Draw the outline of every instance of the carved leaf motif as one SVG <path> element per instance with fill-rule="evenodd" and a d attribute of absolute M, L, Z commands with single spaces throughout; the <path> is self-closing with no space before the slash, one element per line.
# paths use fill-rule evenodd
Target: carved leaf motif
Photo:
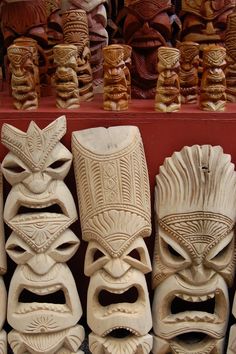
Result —
<path fill-rule="evenodd" d="M 27 327 L 27 331 L 31 332 L 35 332 L 39 333 L 42 332 L 46 332 L 49 330 L 57 330 L 58 326 L 58 325 L 55 320 L 52 316 L 43 315 L 33 320 L 29 326 Z"/>
<path fill-rule="evenodd" d="M 33 122 L 31 122 L 28 129 L 26 139 L 26 148 L 32 160 L 37 165 L 39 162 L 43 151 L 44 145 L 44 141 L 42 132 L 37 125 Z"/>

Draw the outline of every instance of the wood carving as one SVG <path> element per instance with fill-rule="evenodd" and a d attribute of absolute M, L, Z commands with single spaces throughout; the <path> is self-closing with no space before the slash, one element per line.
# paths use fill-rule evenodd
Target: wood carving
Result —
<path fill-rule="evenodd" d="M 54 56 L 54 60 L 57 66 L 57 68 L 54 79 L 55 79 L 55 86 L 57 95 L 56 104 L 58 108 L 75 109 L 80 107 L 80 103 L 78 83 L 77 72 L 76 74 L 77 66 L 77 47 L 73 45 L 69 44 L 60 44 L 53 47 Z"/>
<path fill-rule="evenodd" d="M 2 329 L 6 318 L 7 296 L 5 285 L 2 276 L 6 273 L 7 267 L 5 248 L 4 226 L 3 223 L 3 195 L 2 174 L 0 170 L 0 353 L 5 354 L 7 354 L 7 339 L 6 332 Z"/>
<path fill-rule="evenodd" d="M 194 1 L 186 0 L 182 0 L 182 28 L 181 41 L 191 41 L 196 42 L 200 44 L 200 51 L 202 51 L 207 44 L 224 44 L 225 33 L 227 24 L 227 19 L 228 15 L 232 12 L 236 4 L 236 0 L 200 0 Z"/>
<path fill-rule="evenodd" d="M 236 31 L 236 13 L 234 12 L 228 16 L 227 23 L 227 28 L 225 38 L 225 45 L 227 53 L 226 57 L 227 65 L 225 72 L 226 78 L 226 87 L 227 100 L 230 102 L 236 102 L 236 45 L 235 41 Z"/>
<path fill-rule="evenodd" d="M 10 284 L 7 314 L 8 322 L 14 329 L 9 335 L 9 343 L 14 353 L 50 354 L 59 353 L 76 353 L 83 339 L 84 331 L 77 323 L 82 314 L 82 310 L 74 279 L 70 270 L 66 263 L 75 253 L 79 245 L 78 237 L 68 228 L 77 218 L 76 209 L 72 195 L 63 180 L 69 171 L 72 160 L 72 154 L 59 142 L 66 132 L 66 117 L 60 117 L 42 130 L 33 122 L 31 122 L 26 133 L 5 123 L 2 128 L 2 142 L 10 151 L 3 160 L 2 167 L 3 174 L 12 187 L 5 203 L 4 220 L 13 231 L 6 244 L 7 252 L 17 265 Z"/>
<path fill-rule="evenodd" d="M 11 81 L 12 95 L 14 99 L 14 105 L 16 109 L 21 110 L 30 110 L 38 108 L 38 99 L 37 86 L 39 81 L 36 77 L 37 69 L 35 63 L 35 48 L 32 46 L 25 46 L 14 44 L 9 47 L 7 52 L 9 61 L 10 61 Z"/>
<path fill-rule="evenodd" d="M 69 44 L 73 44 L 77 47 L 78 51 L 77 66 L 77 73 L 79 84 L 80 98 L 84 101 L 89 101 L 93 99 L 93 83 L 92 72 L 90 64 L 91 52 L 90 53 L 89 43 L 88 24 L 86 12 L 83 10 L 69 10 L 62 14 L 63 29 L 64 39 L 65 43 Z"/>
<path fill-rule="evenodd" d="M 229 337 L 227 352 L 225 353 L 230 354 L 235 354 L 236 352 L 236 324 L 235 324 L 231 326 Z M 233 314 L 236 319 L 236 296 L 235 294 L 234 301 L 232 311 Z"/>
<path fill-rule="evenodd" d="M 152 311 L 153 315 L 154 343 L 153 354 L 175 353 L 223 354 L 224 338 L 226 332 L 229 314 L 228 286 L 232 286 L 235 267 L 235 248 L 234 229 L 236 218 L 235 206 L 236 198 L 236 173 L 229 154 L 224 154 L 221 147 L 206 145 L 200 146 L 196 145 L 191 147 L 185 147 L 179 152 L 175 152 L 171 157 L 166 159 L 156 179 L 156 193 L 155 206 L 157 221 L 157 225 L 153 265 L 153 285 L 155 291 Z"/>
<path fill-rule="evenodd" d="M 47 27 L 48 45 L 51 46 L 62 43 L 63 41 L 63 37 L 62 20 L 60 15 L 61 5 L 61 1 L 59 0 L 44 0 L 45 8 L 46 6 L 47 20 Z"/>
<path fill-rule="evenodd" d="M 89 338 L 89 347 L 93 354 L 106 353 L 128 354 L 149 353 L 152 347 L 152 338 L 148 333 L 152 326 L 152 322 L 147 287 L 144 274 L 150 271 L 150 260 L 143 238 L 151 234 L 150 211 L 150 198 L 148 174 L 142 142 L 137 127 L 129 126 L 107 128 L 95 128 L 73 133 L 72 146 L 75 164 L 75 172 L 80 211 L 80 215 L 83 239 L 89 242 L 85 260 L 85 274 L 90 277 L 87 306 L 87 322 L 92 331 Z"/>
<path fill-rule="evenodd" d="M 102 52 L 102 48 L 108 45 L 108 34 L 106 29 L 107 23 L 107 16 L 106 11 L 105 4 L 107 0 L 72 0 L 68 1 L 70 8 L 80 9 L 85 10 L 87 14 L 89 34 L 91 55 L 90 63 L 92 68 L 93 80 L 94 92 L 103 92 L 103 67 Z"/>
<path fill-rule="evenodd" d="M 132 97 L 143 98 L 155 98 L 157 76 L 158 76 L 156 65 L 157 50 L 161 46 L 165 46 L 171 38 L 171 27 L 170 18 L 167 12 L 171 7 L 171 0 L 131 0 L 125 2 L 128 13 L 125 20 L 123 30 L 123 36 L 126 44 L 130 45 L 132 48 L 132 66 L 131 70 L 132 84 Z"/>
<path fill-rule="evenodd" d="M 127 87 L 128 99 L 131 100 L 131 75 L 130 73 L 132 61 L 131 59 L 132 51 L 132 47 L 128 45 L 124 44 L 122 44 L 123 49 L 124 53 L 124 61 L 125 65 L 124 70 L 125 75 L 127 84 Z"/>
<path fill-rule="evenodd" d="M 201 83 L 200 95 L 200 99 L 199 103 L 201 109 L 209 111 L 224 111 L 226 103 L 226 82 L 225 75 L 223 69 L 225 65 L 226 51 L 224 47 L 212 45 L 204 49 L 203 54 L 203 73 Z"/>
<path fill-rule="evenodd" d="M 129 97 L 128 90 L 128 84 L 126 79 L 127 75 L 127 68 L 124 60 L 125 52 L 123 46 L 114 44 L 103 48 L 104 64 L 104 79 L 103 108 L 106 110 L 124 110 L 128 109 L 128 101 Z"/>
<path fill-rule="evenodd" d="M 198 99 L 198 76 L 199 54 L 199 46 L 197 43 L 191 42 L 186 41 L 186 42 L 179 43 L 177 47 L 180 51 L 180 71 L 179 73 L 180 85 L 181 101 L 183 104 L 188 103 L 197 103 Z"/>
<path fill-rule="evenodd" d="M 178 75 L 180 54 L 179 50 L 175 48 L 165 47 L 160 47 L 158 50 L 158 63 L 157 65 L 159 74 L 157 82 L 156 90 L 155 105 L 155 110 L 163 112 L 174 112 L 179 110 L 181 105 L 180 86 L 179 77 Z"/>

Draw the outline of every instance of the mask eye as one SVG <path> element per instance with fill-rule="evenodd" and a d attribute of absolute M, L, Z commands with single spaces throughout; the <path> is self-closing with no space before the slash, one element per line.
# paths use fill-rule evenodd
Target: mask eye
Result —
<path fill-rule="evenodd" d="M 151 271 L 151 266 L 150 259 L 146 245 L 143 239 L 139 238 L 134 241 L 134 242 L 132 246 L 128 249 L 126 255 L 124 255 L 123 260 L 131 266 L 139 270 L 145 274 Z"/>
<path fill-rule="evenodd" d="M 93 260 L 94 262 L 104 257 L 105 255 L 102 251 L 98 249 L 94 249 L 93 252 L 94 252 L 93 255 Z"/>
<path fill-rule="evenodd" d="M 28 247 L 26 243 L 25 243 L 13 232 L 9 238 L 6 244 L 6 250 L 8 254 L 13 261 L 18 264 L 23 264 L 27 263 L 28 260 L 33 257 L 33 252 L 31 252 L 29 247 Z"/>
<path fill-rule="evenodd" d="M 2 163 L 2 171 L 7 181 L 12 185 L 22 182 L 28 176 L 30 172 L 26 165 L 15 156 L 11 153 L 9 153 L 4 159 Z"/>
<path fill-rule="evenodd" d="M 26 252 L 26 250 L 20 246 L 19 245 L 11 244 L 12 245 L 8 246 L 7 251 L 18 255 L 21 255 Z"/>
<path fill-rule="evenodd" d="M 139 261 L 141 261 L 141 258 L 140 253 L 138 249 L 134 249 L 126 256 L 128 256 L 135 259 Z"/>
<path fill-rule="evenodd" d="M 63 233 L 59 236 L 59 237 L 53 244 L 49 253 L 50 256 L 57 262 L 67 262 L 76 252 L 79 246 L 80 242 L 78 238 L 75 235 L 70 229 L 68 229 Z"/>
<path fill-rule="evenodd" d="M 61 159 L 59 160 L 58 160 L 54 162 L 49 166 L 47 167 L 53 169 L 58 169 L 63 167 L 68 161 L 70 164 L 70 160 L 65 159 Z"/>
<path fill-rule="evenodd" d="M 14 173 L 16 174 L 24 172 L 26 170 L 23 167 L 16 163 L 12 162 L 12 163 L 7 164 L 4 166 L 5 170 L 9 171 L 10 173 Z"/>
<path fill-rule="evenodd" d="M 168 237 L 165 235 L 159 235 L 160 255 L 161 259 L 162 257 L 162 262 L 167 266 L 172 268 L 176 268 L 182 269 L 184 268 L 191 263 L 191 260 L 187 253 L 180 244 L 179 244 L 172 239 Z"/>
<path fill-rule="evenodd" d="M 215 269 L 218 270 L 224 269 L 233 259 L 234 249 L 234 233 L 232 232 L 226 237 L 210 251 L 206 259 L 206 263 Z"/>
<path fill-rule="evenodd" d="M 84 267 L 85 275 L 90 276 L 96 271 L 102 268 L 110 259 L 109 255 L 108 255 L 104 253 L 102 248 L 95 242 L 91 241 L 88 246 L 85 257 L 85 265 Z"/>

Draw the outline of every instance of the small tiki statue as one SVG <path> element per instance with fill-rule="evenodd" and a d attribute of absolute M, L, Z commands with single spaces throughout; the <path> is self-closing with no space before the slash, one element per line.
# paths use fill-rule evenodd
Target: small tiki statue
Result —
<path fill-rule="evenodd" d="M 216 45 L 212 45 L 205 48 L 203 52 L 203 73 L 201 82 L 200 95 L 200 99 L 199 103 L 201 109 L 208 111 L 224 111 L 226 103 L 226 82 L 225 75 L 223 69 L 225 65 L 226 52 L 225 48 Z"/>
<path fill-rule="evenodd" d="M 224 342 L 229 316 L 229 303 L 228 286 L 232 286 L 233 282 L 235 266 L 235 240 L 234 233 L 236 217 L 236 174 L 230 156 L 223 153 L 221 146 L 200 145 L 185 147 L 179 152 L 175 152 L 171 157 L 166 159 L 156 179 L 156 191 L 155 206 L 157 225 L 153 265 L 153 286 L 155 290 L 152 313 L 153 317 L 154 341 L 153 354 L 223 354 Z"/>
<path fill-rule="evenodd" d="M 226 354 L 235 354 L 236 352 L 236 324 L 235 324 L 231 326 L 229 336 L 228 346 Z M 232 313 L 235 318 L 236 318 L 236 293 L 235 293 L 233 305 L 232 309 Z"/>
<path fill-rule="evenodd" d="M 180 53 L 178 49 L 174 48 L 166 47 L 160 47 L 158 50 L 158 63 L 157 65 L 159 74 L 157 82 L 155 101 L 155 110 L 163 112 L 174 112 L 179 110 L 181 105 L 180 86 L 179 78 L 178 74 L 179 66 Z"/>
<path fill-rule="evenodd" d="M 227 101 L 232 102 L 236 102 L 236 39 L 235 41 L 236 35 L 236 13 L 233 13 L 228 16 L 227 23 L 227 28 L 225 38 L 225 44 L 227 53 L 226 58 L 227 66 L 225 71 L 226 79 L 226 87 Z"/>
<path fill-rule="evenodd" d="M 179 75 L 180 83 L 181 103 L 196 103 L 198 100 L 198 76 L 199 54 L 199 44 L 192 42 L 186 42 L 188 41 L 178 44 L 178 48 L 180 51 L 180 70 Z"/>
<path fill-rule="evenodd" d="M 76 46 L 69 44 L 60 44 L 53 47 L 54 57 L 54 61 L 57 66 L 56 72 L 54 77 L 55 81 L 56 94 L 57 96 L 56 101 L 57 108 L 75 109 L 80 107 L 80 101 L 78 83 L 77 72 L 76 74 L 77 66 L 77 50 Z"/>
<path fill-rule="evenodd" d="M 126 77 L 124 55 L 124 50 L 122 46 L 114 44 L 103 48 L 104 62 L 104 92 L 103 97 L 104 99 L 103 106 L 105 110 L 124 110 L 128 109 L 128 87 Z"/>
<path fill-rule="evenodd" d="M 86 10 L 88 21 L 89 36 L 90 42 L 91 58 L 90 62 L 92 70 L 94 91 L 97 92 L 102 92 L 103 88 L 103 65 L 102 48 L 108 44 L 108 33 L 106 29 L 107 23 L 107 17 L 105 3 L 107 3 L 107 0 L 68 0 L 68 5 L 72 8 Z"/>
<path fill-rule="evenodd" d="M 150 306 L 145 274 L 150 271 L 150 261 L 146 245 L 143 238 L 151 234 L 149 184 L 147 168 L 141 137 L 137 127 L 131 126 L 88 129 L 73 133 L 72 143 L 75 165 L 75 171 L 83 239 L 89 242 L 85 258 L 85 274 L 90 277 L 87 306 L 87 322 L 92 331 L 89 337 L 89 346 L 92 354 L 149 354 L 152 347 L 152 336 L 148 334 L 152 326 Z"/>
<path fill-rule="evenodd" d="M 36 80 L 35 75 L 36 71 L 34 61 L 34 47 L 26 46 L 22 46 L 14 44 L 9 47 L 7 52 L 10 63 L 12 95 L 14 99 L 14 106 L 19 110 L 30 110 L 38 108 L 38 101 L 37 86 L 39 79 Z"/>
<path fill-rule="evenodd" d="M 7 267 L 6 259 L 5 244 L 4 232 L 3 217 L 3 197 L 2 178 L 2 174 L 0 170 L 0 351 L 2 354 L 6 354 L 7 352 L 7 337 L 5 331 L 2 329 L 6 318 L 7 296 L 5 285 L 2 276 L 6 273 Z"/>
<path fill-rule="evenodd" d="M 89 43 L 88 24 L 86 12 L 83 10 L 69 10 L 62 14 L 63 27 L 64 39 L 65 43 L 69 44 L 74 44 L 77 48 L 78 52 L 77 63 L 77 74 L 79 83 L 79 87 L 80 97 L 82 101 L 88 101 L 92 100 L 94 95 L 93 90 L 93 81 L 92 72 L 90 64 L 91 52 L 90 53 Z"/>
<path fill-rule="evenodd" d="M 84 329 L 77 324 L 82 314 L 82 310 L 75 282 L 71 272 L 66 263 L 75 253 L 79 245 L 79 240 L 69 227 L 77 218 L 76 208 L 72 195 L 63 180 L 69 171 L 73 157 L 70 152 L 60 141 L 66 132 L 66 117 L 60 117 L 44 129 L 40 129 L 34 122 L 30 123 L 27 132 L 23 132 L 8 124 L 4 124 L 2 128 L 2 142 L 10 151 L 3 160 L 2 167 L 3 174 L 12 187 L 6 201 L 4 211 L 4 220 L 13 231 L 7 241 L 6 248 L 7 252 L 17 266 L 10 283 L 7 314 L 8 323 L 14 328 L 8 335 L 9 343 L 14 354 L 27 353 L 31 354 L 80 353 L 79 348 L 84 335 Z"/>

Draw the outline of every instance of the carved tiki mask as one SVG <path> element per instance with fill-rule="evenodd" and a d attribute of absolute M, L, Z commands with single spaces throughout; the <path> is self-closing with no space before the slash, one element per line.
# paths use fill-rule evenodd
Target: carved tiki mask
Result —
<path fill-rule="evenodd" d="M 3 195 L 2 174 L 0 170 L 0 351 L 3 353 L 7 353 L 7 344 L 6 333 L 2 329 L 3 326 L 6 318 L 7 296 L 5 286 L 2 275 L 6 273 L 7 267 L 6 259 L 5 246 L 4 226 L 3 223 Z"/>
<path fill-rule="evenodd" d="M 221 147 L 206 145 L 200 146 L 196 145 L 191 147 L 185 147 L 179 152 L 175 152 L 172 157 L 166 159 L 156 179 L 156 195 L 155 204 L 157 219 L 157 231 L 153 264 L 153 285 L 156 289 L 154 294 L 153 309 L 154 346 L 153 353 L 194 353 L 203 354 L 212 353 L 222 354 L 224 338 L 227 326 L 229 311 L 229 305 L 227 285 L 232 285 L 234 270 L 234 258 L 235 246 L 234 235 L 236 191 L 236 174 L 229 155 L 224 154 Z"/>
<path fill-rule="evenodd" d="M 181 38 L 184 41 L 192 41 L 201 44 L 200 49 L 202 50 L 205 45 L 214 43 L 223 44 L 227 22 L 227 17 L 233 10 L 236 4 L 235 0 L 197 0 L 193 1 L 189 0 L 182 0 L 182 7 L 183 17 L 182 22 L 183 24 Z"/>
<path fill-rule="evenodd" d="M 32 121 L 26 133 L 4 123 L 2 130 L 2 143 L 11 150 L 2 162 L 2 171 L 8 182 L 13 186 L 6 200 L 4 212 L 4 219 L 13 231 L 7 242 L 6 247 L 8 254 L 18 265 L 12 278 L 9 291 L 8 312 L 8 321 L 15 330 L 28 334 L 58 332 L 76 325 L 82 313 L 80 302 L 73 277 L 65 262 L 73 256 L 79 246 L 79 241 L 69 227 L 77 218 L 76 208 L 71 193 L 63 181 L 69 170 L 72 159 L 71 152 L 59 141 L 66 132 L 66 118 L 62 116 L 42 130 Z"/>
<path fill-rule="evenodd" d="M 73 152 L 75 159 L 75 170 L 83 238 L 89 242 L 85 260 L 85 274 L 91 277 L 88 292 L 87 317 L 88 324 L 93 332 L 90 336 L 90 349 L 94 353 L 105 353 L 135 354 L 140 347 L 140 353 L 149 353 L 152 345 L 152 337 L 147 334 L 152 325 L 147 287 L 144 274 L 150 271 L 150 260 L 143 238 L 151 234 L 149 184 L 146 163 L 141 138 L 137 127 L 128 126 L 124 127 L 100 128 L 90 129 L 74 133 L 72 140 Z"/>
<path fill-rule="evenodd" d="M 132 85 L 132 93 L 133 97 L 146 98 L 151 98 L 155 96 L 155 92 L 157 77 L 156 61 L 157 51 L 160 46 L 166 46 L 171 36 L 171 26 L 169 16 L 167 12 L 171 7 L 171 0 L 131 0 L 129 1 L 125 1 L 128 13 L 124 23 L 123 32 L 125 43 L 130 45 L 132 48 L 132 65 L 131 69 Z"/>

